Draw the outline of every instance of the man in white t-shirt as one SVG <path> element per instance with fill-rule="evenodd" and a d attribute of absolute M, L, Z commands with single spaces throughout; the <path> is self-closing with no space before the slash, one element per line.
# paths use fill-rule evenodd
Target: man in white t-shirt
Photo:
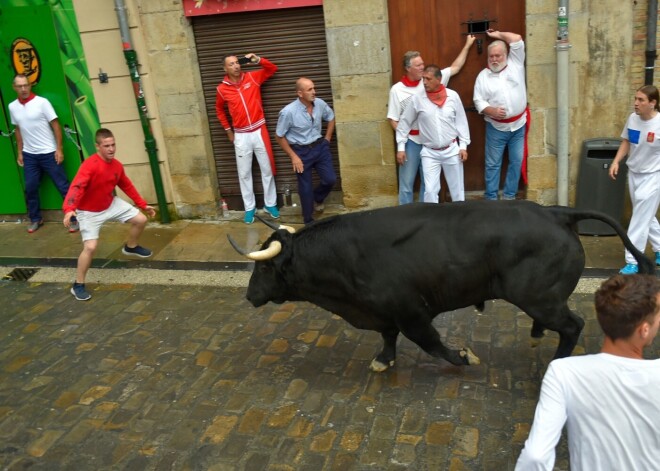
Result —
<path fill-rule="evenodd" d="M 516 465 L 516 471 L 541 470 L 552 471 L 555 460 L 555 449 L 565 423 L 567 430 L 571 470 L 626 471 L 659 469 L 660 463 L 660 402 L 657 395 L 660 390 L 660 359 L 647 360 L 643 359 L 643 349 L 653 342 L 660 324 L 660 280 L 653 275 L 617 275 L 602 283 L 595 296 L 597 319 L 605 335 L 601 353 L 557 359 L 551 362 L 544 377 L 532 428 Z"/>
<path fill-rule="evenodd" d="M 13 86 L 18 98 L 9 104 L 9 110 L 11 122 L 15 127 L 15 134 L 17 145 L 17 159 L 18 165 L 24 167 L 25 188 L 29 220 L 28 233 L 34 233 L 43 223 L 39 198 L 39 188 L 42 176 L 46 172 L 51 178 L 63 199 L 69 190 L 69 182 L 62 164 L 64 158 L 61 128 L 56 114 L 50 102 L 45 98 L 35 95 L 31 90 L 31 83 L 25 75 L 19 74 L 14 77 Z M 69 232 L 78 232 L 78 223 L 74 220 L 69 228 Z"/>
<path fill-rule="evenodd" d="M 387 118 L 395 132 L 402 115 L 410 101 L 413 95 L 424 94 L 425 90 L 422 81 L 422 76 L 425 66 L 424 61 L 418 51 L 409 51 L 404 54 L 403 65 L 406 72 L 402 79 L 391 87 L 389 97 Z M 405 146 L 405 158 L 396 157 L 399 167 L 399 205 L 413 203 L 413 188 L 418 171 L 421 181 L 419 195 L 419 201 L 424 202 L 424 180 L 421 159 L 422 145 L 419 136 L 419 130 L 416 123 L 414 123 Z M 447 86 L 450 78 L 458 73 L 465 63 L 469 49 L 475 41 L 475 36 L 468 35 L 463 48 L 450 67 L 442 68 L 442 85 Z"/>

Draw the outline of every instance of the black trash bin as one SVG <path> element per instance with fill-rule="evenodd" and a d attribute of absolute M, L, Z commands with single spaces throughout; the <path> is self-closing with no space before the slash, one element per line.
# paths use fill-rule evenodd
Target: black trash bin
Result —
<path fill-rule="evenodd" d="M 583 144 L 577 185 L 576 208 L 600 211 L 610 216 L 618 222 L 622 222 L 627 174 L 627 167 L 623 161 L 620 165 L 617 180 L 612 180 L 609 176 L 609 169 L 622 140 L 617 138 L 599 138 L 585 140 Z M 592 220 L 586 220 L 578 223 L 578 233 L 584 235 L 615 235 L 616 233 L 610 226 L 600 221 Z"/>

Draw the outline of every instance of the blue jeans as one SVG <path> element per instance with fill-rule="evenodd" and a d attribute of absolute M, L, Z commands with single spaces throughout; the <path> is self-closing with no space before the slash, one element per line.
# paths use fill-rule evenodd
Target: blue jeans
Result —
<path fill-rule="evenodd" d="M 63 166 L 56 163 L 54 153 L 42 154 L 34 154 L 23 152 L 26 200 L 27 200 L 28 214 L 31 222 L 39 222 L 42 218 L 39 197 L 39 186 L 44 172 L 48 174 L 52 179 L 58 191 L 64 199 L 69 189 L 69 182 Z"/>
<path fill-rule="evenodd" d="M 420 176 L 419 202 L 423 202 L 425 189 L 421 158 L 422 145 L 416 143 L 409 139 L 406 143 L 405 151 L 407 160 L 404 164 L 399 166 L 399 205 L 412 203 L 414 194 L 414 184 L 418 171 Z"/>
<path fill-rule="evenodd" d="M 336 180 L 336 175 L 333 166 L 329 143 L 325 138 L 319 144 L 313 147 L 303 146 L 295 146 L 293 149 L 303 162 L 304 168 L 303 173 L 296 174 L 298 182 L 298 193 L 300 198 L 304 223 L 309 223 L 313 221 L 314 203 L 323 203 L 335 184 Z M 316 188 L 313 188 L 312 175 L 312 169 L 316 169 L 320 182 Z"/>
<path fill-rule="evenodd" d="M 518 190 L 522 164 L 524 149 L 525 125 L 517 130 L 512 132 L 497 130 L 491 123 L 486 122 L 485 168 L 485 191 L 484 198 L 488 200 L 497 200 L 499 187 L 501 169 L 504 151 L 508 145 L 508 152 L 509 162 L 503 192 L 503 199 L 514 199 Z"/>

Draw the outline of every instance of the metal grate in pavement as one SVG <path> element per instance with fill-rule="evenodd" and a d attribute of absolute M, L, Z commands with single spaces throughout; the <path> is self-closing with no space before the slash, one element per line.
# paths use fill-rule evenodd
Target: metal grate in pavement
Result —
<path fill-rule="evenodd" d="M 11 272 L 7 274 L 3 277 L 3 281 L 26 281 L 36 273 L 40 269 L 36 268 L 14 268 Z"/>

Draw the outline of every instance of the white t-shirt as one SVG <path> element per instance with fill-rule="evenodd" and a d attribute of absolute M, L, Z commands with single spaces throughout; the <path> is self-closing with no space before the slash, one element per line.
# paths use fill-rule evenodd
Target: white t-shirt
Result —
<path fill-rule="evenodd" d="M 555 447 L 559 440 L 565 422 L 567 427 L 571 471 L 646 471 L 660 469 L 660 359 L 650 360 L 631 359 L 604 353 L 558 359 L 551 362 L 544 377 L 532 428 L 515 468 L 520 471 L 539 470 L 552 471 L 555 460 Z"/>
<path fill-rule="evenodd" d="M 24 105 L 17 100 L 15 100 L 9 104 L 9 108 L 11 123 L 20 128 L 21 135 L 23 142 L 23 147 L 22 151 L 34 154 L 46 154 L 54 152 L 57 148 L 57 144 L 55 138 L 50 122 L 58 117 L 49 101 L 45 98 L 36 96 Z"/>
<path fill-rule="evenodd" d="M 491 118 L 484 115 L 484 119 L 500 131 L 509 132 L 517 130 L 526 124 L 526 116 L 524 112 L 527 106 L 527 99 L 524 64 L 525 56 L 524 42 L 521 40 L 510 44 L 506 67 L 498 73 L 493 72 L 488 68 L 482 70 L 477 77 L 474 88 L 473 99 L 476 109 L 480 114 L 487 106 L 504 107 L 508 118 L 515 117 L 523 112 L 522 116 L 512 123 L 503 123 L 495 121 Z"/>
<path fill-rule="evenodd" d="M 620 137 L 630 142 L 630 149 L 626 164 L 631 171 L 638 173 L 652 173 L 660 171 L 660 113 L 651 119 L 646 121 L 641 119 L 639 115 L 632 113 L 629 117 Z"/>
<path fill-rule="evenodd" d="M 410 102 L 413 95 L 425 94 L 425 90 L 421 79 L 416 87 L 409 87 L 405 85 L 400 81 L 394 84 L 391 88 L 389 96 L 387 118 L 397 122 L 400 121 L 401 116 Z M 441 70 L 442 76 L 442 83 L 446 87 L 451 77 L 451 66 Z M 412 135 L 408 138 L 418 144 L 422 144 L 418 135 Z M 418 130 L 416 121 L 412 126 L 411 130 Z"/>

